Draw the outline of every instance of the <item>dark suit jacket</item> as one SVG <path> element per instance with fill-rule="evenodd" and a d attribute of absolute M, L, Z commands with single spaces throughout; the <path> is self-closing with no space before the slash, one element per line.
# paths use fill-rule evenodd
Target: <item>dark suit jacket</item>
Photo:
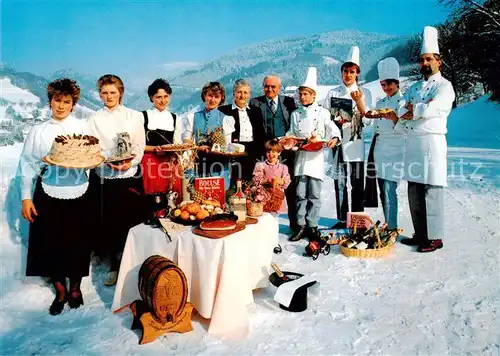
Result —
<path fill-rule="evenodd" d="M 266 120 L 268 107 L 267 100 L 265 96 L 259 96 L 250 100 L 250 107 L 258 108 L 261 112 L 263 124 L 265 135 L 265 141 L 274 138 L 271 134 L 267 132 L 267 125 Z M 282 111 L 285 122 L 287 132 L 290 128 L 290 117 L 292 112 L 297 109 L 296 103 L 292 97 L 285 96 L 280 94 L 278 97 Z"/>

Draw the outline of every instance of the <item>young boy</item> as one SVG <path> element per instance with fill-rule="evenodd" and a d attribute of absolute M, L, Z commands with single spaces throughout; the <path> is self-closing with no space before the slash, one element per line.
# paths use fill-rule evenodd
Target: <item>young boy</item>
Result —
<path fill-rule="evenodd" d="M 321 149 L 317 151 L 299 150 L 296 155 L 294 168 L 295 172 L 295 177 L 297 216 L 297 222 L 300 228 L 289 240 L 294 242 L 306 237 L 312 240 L 319 238 L 318 223 L 321 204 L 321 193 L 324 174 L 324 153 Z M 310 68 L 305 83 L 298 88 L 299 99 L 302 106 L 292 113 L 290 130 L 286 135 L 293 135 L 302 138 L 308 138 L 310 142 L 327 141 L 327 147 L 332 148 L 340 142 L 341 133 L 337 127 L 331 120 L 329 111 L 319 106 L 316 102 L 316 68 Z"/>

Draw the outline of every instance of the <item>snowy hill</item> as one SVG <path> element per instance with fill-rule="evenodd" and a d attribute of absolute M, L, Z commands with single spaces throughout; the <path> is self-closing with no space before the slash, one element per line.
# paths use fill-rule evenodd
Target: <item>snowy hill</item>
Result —
<path fill-rule="evenodd" d="M 244 78 L 250 81 L 253 87 L 252 95 L 258 95 L 262 92 L 261 84 L 264 76 L 273 73 L 278 75 L 282 78 L 283 86 L 298 85 L 302 83 L 305 78 L 307 66 L 316 66 L 320 75 L 320 84 L 328 85 L 340 82 L 340 68 L 351 45 L 358 45 L 360 49 L 360 59 L 363 70 L 362 77 L 388 53 L 396 47 L 406 43 L 407 37 L 395 36 L 346 30 L 325 33 L 306 37 L 298 37 L 272 40 L 257 44 L 244 47 L 214 60 L 203 64 L 198 68 L 189 70 L 171 79 L 172 83 L 187 89 L 179 91 L 180 97 L 174 92 L 172 107 L 181 109 L 199 103 L 199 89 L 208 81 L 220 80 L 226 87 L 229 93 L 232 89 L 232 83 L 239 78 Z M 188 98 L 184 99 L 188 87 L 193 93 Z M 372 80 L 377 78 L 367 78 Z"/>
<path fill-rule="evenodd" d="M 464 147 L 489 148 L 500 149 L 500 103 L 488 101 L 489 95 L 485 95 L 472 102 L 460 106 L 454 109 L 448 119 L 448 133 L 447 138 L 449 146 Z"/>
<path fill-rule="evenodd" d="M 308 310 L 301 313 L 289 313 L 281 310 L 273 300 L 274 288 L 270 286 L 254 293 L 255 304 L 249 306 L 251 328 L 249 338 L 232 343 L 224 343 L 207 333 L 207 321 L 195 316 L 193 320 L 194 331 L 183 334 L 169 333 L 150 344 L 138 346 L 139 332 L 131 330 L 132 316 L 129 312 L 114 315 L 110 309 L 115 289 L 102 286 L 107 268 L 93 260 L 90 276 L 83 279 L 82 288 L 85 304 L 77 310 L 66 309 L 61 316 L 50 316 L 47 310 L 54 297 L 52 290 L 41 278 L 23 277 L 26 258 L 26 223 L 19 224 L 19 197 L 13 177 L 21 145 L 0 148 L 3 165 L 0 187 L 0 196 L 3 216 L 0 220 L 0 281 L 0 342 L 3 355 L 198 355 L 467 355 L 497 355 L 499 351 L 498 336 L 499 297 L 498 268 L 500 181 L 500 151 L 479 149 L 451 149 L 450 169 L 465 157 L 470 164 L 461 175 L 449 177 L 449 187 L 445 189 L 445 206 L 446 210 L 444 248 L 431 254 L 417 254 L 409 247 L 398 243 L 392 255 L 379 259 L 364 260 L 344 257 L 335 247 L 328 256 L 321 255 L 316 262 L 302 256 L 306 242 L 292 243 L 287 241 L 287 219 L 279 217 L 282 253 L 272 258 L 282 269 L 305 273 L 318 279 L 321 283 L 319 296 L 309 295 Z M 324 182 L 320 226 L 330 226 L 335 220 L 333 181 L 328 177 Z M 399 220 L 405 236 L 412 236 L 412 226 L 406 195 L 406 185 L 403 181 L 398 190 L 400 201 Z M 367 209 L 373 218 L 380 219 L 383 215 L 380 209 Z M 482 164 L 481 176 L 467 169 Z"/>

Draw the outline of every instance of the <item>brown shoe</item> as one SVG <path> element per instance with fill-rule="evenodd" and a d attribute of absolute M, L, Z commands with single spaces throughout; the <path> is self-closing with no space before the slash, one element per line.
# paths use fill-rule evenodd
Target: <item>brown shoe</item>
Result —
<path fill-rule="evenodd" d="M 443 244 L 441 239 L 438 239 L 434 240 L 429 240 L 427 244 L 421 245 L 417 247 L 417 252 L 424 253 L 428 252 L 432 252 L 443 247 Z"/>

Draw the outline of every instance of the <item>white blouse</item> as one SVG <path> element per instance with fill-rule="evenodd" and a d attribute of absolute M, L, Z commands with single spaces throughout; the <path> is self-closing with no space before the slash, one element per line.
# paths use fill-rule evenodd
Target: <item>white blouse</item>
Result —
<path fill-rule="evenodd" d="M 122 105 L 120 105 L 111 112 L 106 106 L 89 119 L 89 127 L 91 134 L 95 136 L 99 139 L 102 153 L 106 158 L 113 156 L 117 148 L 117 138 L 119 133 L 128 132 L 132 142 L 132 153 L 136 155 L 132 161 L 132 167 L 126 171 L 117 171 L 104 164 L 99 167 L 96 171 L 100 177 L 107 179 L 126 178 L 133 177 L 136 173 L 143 156 L 145 145 L 144 119 L 141 113 L 132 109 L 127 108 Z"/>
<path fill-rule="evenodd" d="M 147 110 L 148 119 L 148 123 L 147 128 L 150 130 L 155 130 L 159 129 L 167 131 L 174 131 L 173 143 L 181 143 L 182 141 L 181 137 L 182 131 L 182 120 L 178 115 L 176 118 L 175 128 L 174 125 L 174 120 L 171 112 L 167 110 L 160 111 L 156 108 Z"/>
<path fill-rule="evenodd" d="M 247 111 L 248 105 L 244 108 L 240 108 L 233 103 L 232 110 L 238 110 L 238 114 L 240 125 L 240 129 L 239 142 L 253 142 L 253 128 L 249 117 Z M 225 126 L 226 126 L 228 130 L 233 130 L 230 132 L 227 134 L 232 134 L 235 130 L 235 121 L 233 115 L 226 118 L 227 122 Z"/>
<path fill-rule="evenodd" d="M 63 199 L 74 199 L 83 195 L 88 190 L 88 179 L 87 172 L 82 169 L 71 169 L 47 164 L 41 160 L 43 157 L 49 154 L 54 140 L 58 135 L 81 134 L 88 134 L 88 129 L 87 122 L 76 118 L 71 115 L 63 120 L 58 120 L 52 119 L 32 127 L 26 138 L 20 158 L 16 176 L 21 178 L 21 200 L 32 199 L 35 181 L 44 168 L 47 168 L 42 177 L 42 187 L 45 193 L 54 198 Z"/>

